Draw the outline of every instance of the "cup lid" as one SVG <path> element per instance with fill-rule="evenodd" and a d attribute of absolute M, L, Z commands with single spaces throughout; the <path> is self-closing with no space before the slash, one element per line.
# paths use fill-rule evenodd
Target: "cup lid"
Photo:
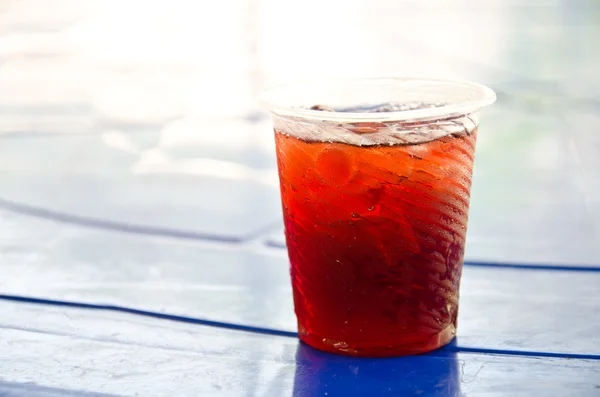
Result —
<path fill-rule="evenodd" d="M 306 119 L 345 122 L 371 121 L 376 122 L 435 119 L 469 114 L 493 103 L 496 99 L 495 93 L 488 87 L 475 83 L 449 80 L 418 78 L 361 78 L 318 81 L 279 86 L 271 89 L 263 94 L 261 101 L 272 113 L 282 116 L 292 116 Z M 377 106 L 386 104 L 399 105 L 407 104 L 406 110 L 381 111 Z M 315 110 L 310 108 L 319 104 L 326 110 Z"/>

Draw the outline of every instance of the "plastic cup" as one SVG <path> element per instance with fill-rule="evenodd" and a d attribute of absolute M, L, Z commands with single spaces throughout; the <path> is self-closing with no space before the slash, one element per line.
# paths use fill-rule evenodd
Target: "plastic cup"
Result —
<path fill-rule="evenodd" d="M 287 247 L 290 261 L 295 310 L 301 340 L 317 349 L 354 356 L 397 356 L 427 352 L 448 344 L 456 334 L 459 290 L 463 261 L 479 110 L 495 101 L 495 94 L 488 88 L 474 83 L 419 79 L 384 78 L 333 81 L 275 88 L 263 97 L 273 117 Z"/>

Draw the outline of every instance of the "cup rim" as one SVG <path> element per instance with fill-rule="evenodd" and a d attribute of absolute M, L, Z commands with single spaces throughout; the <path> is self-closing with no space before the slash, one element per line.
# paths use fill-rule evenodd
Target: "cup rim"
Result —
<path fill-rule="evenodd" d="M 495 92 L 487 86 L 467 81 L 414 77 L 379 77 L 375 78 L 355 78 L 331 79 L 322 81 L 314 80 L 302 83 L 278 85 L 267 90 L 261 95 L 259 102 L 273 114 L 281 116 L 288 116 L 299 117 L 304 119 L 339 122 L 366 121 L 375 121 L 379 122 L 394 121 L 420 120 L 437 119 L 454 115 L 464 115 L 472 113 L 495 102 L 496 98 Z M 468 89 L 478 94 L 471 100 L 431 108 L 386 112 L 339 112 L 324 110 L 314 110 L 307 108 L 285 104 L 282 97 L 291 91 L 310 89 L 311 86 L 321 90 L 328 85 L 332 87 L 355 84 L 368 83 L 386 85 L 406 83 L 419 84 L 436 84 Z"/>

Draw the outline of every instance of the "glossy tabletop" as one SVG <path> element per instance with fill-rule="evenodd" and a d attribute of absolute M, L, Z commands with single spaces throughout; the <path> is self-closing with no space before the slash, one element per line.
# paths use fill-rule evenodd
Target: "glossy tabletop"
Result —
<path fill-rule="evenodd" d="M 593 1 L 440 1 L 313 1 L 235 0 L 211 3 L 182 1 L 8 0 L 0 8 L 0 396 L 132 396 L 136 395 L 271 396 L 587 396 L 600 395 L 600 114 L 600 4 Z M 498 103 L 483 114 L 478 142 L 457 338 L 451 345 L 426 355 L 389 359 L 356 359 L 321 353 L 297 342 L 270 121 L 257 100 L 260 90 L 278 83 L 320 77 L 383 76 L 415 75 L 472 80 L 491 86 L 498 94 Z"/>

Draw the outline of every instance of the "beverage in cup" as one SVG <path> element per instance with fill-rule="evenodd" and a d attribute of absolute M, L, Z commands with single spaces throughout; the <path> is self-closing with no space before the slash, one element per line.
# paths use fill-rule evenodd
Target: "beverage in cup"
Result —
<path fill-rule="evenodd" d="M 354 356 L 397 356 L 427 352 L 449 343 L 456 334 L 460 282 L 463 262 L 475 147 L 478 130 L 479 110 L 495 101 L 495 94 L 488 88 L 472 83 L 419 79 L 354 79 L 274 88 L 266 94 L 265 101 L 272 114 L 287 246 L 290 263 L 294 302 L 300 339 L 316 349 Z"/>

